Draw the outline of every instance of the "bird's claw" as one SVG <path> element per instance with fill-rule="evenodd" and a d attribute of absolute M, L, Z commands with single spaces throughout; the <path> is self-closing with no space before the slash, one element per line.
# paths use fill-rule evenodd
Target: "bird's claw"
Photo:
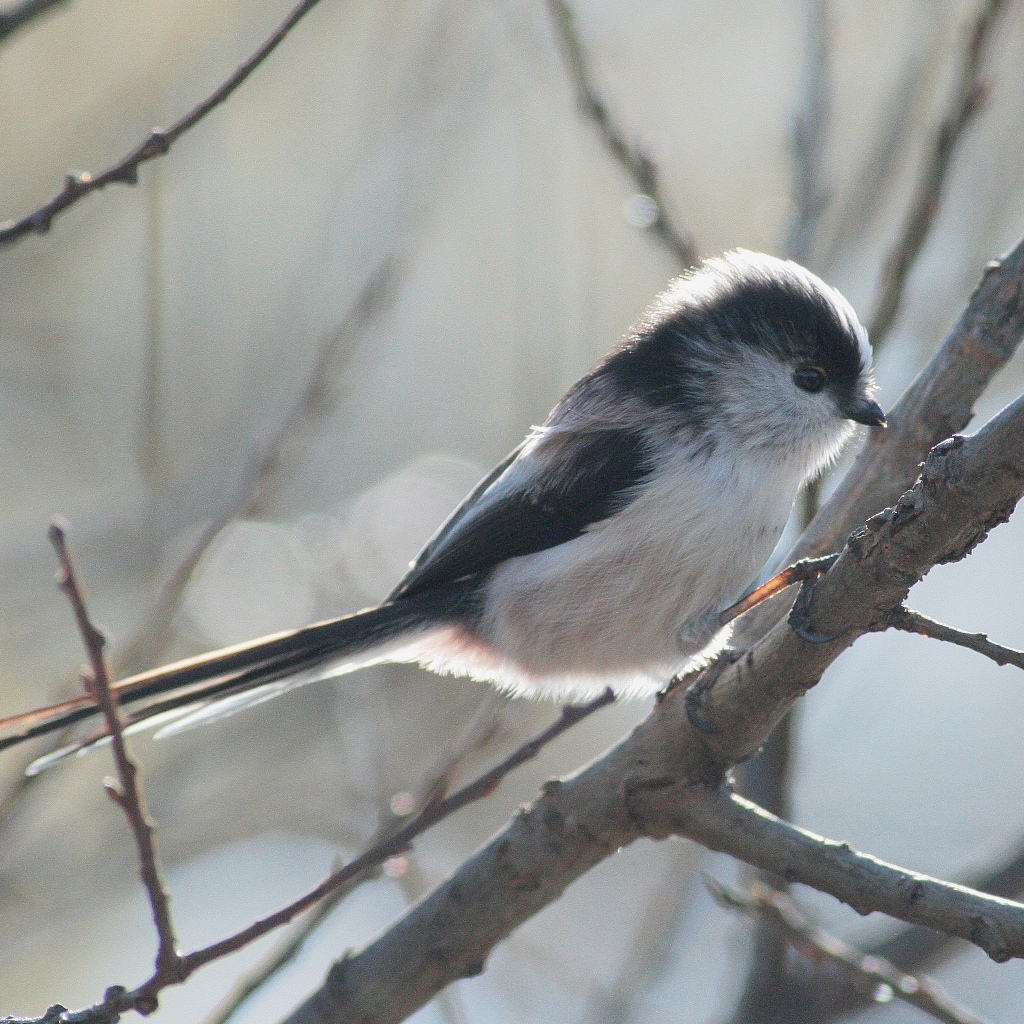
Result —
<path fill-rule="evenodd" d="M 718 735 L 721 731 L 708 721 L 704 714 L 708 695 L 725 669 L 740 659 L 746 652 L 746 648 L 725 647 L 705 670 L 701 672 L 697 679 L 686 691 L 684 698 L 684 704 L 688 720 L 695 729 L 708 735 Z"/>
<path fill-rule="evenodd" d="M 818 645 L 831 643 L 840 637 L 843 631 L 828 635 L 816 633 L 811 629 L 810 616 L 810 604 L 816 584 L 820 578 L 834 562 L 837 556 L 829 556 L 831 560 L 817 572 L 803 581 L 800 591 L 789 613 L 788 624 L 793 633 L 807 642 Z"/>

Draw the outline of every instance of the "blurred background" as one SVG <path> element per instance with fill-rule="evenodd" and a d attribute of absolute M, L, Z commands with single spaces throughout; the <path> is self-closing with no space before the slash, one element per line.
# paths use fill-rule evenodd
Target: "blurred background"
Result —
<path fill-rule="evenodd" d="M 141 173 L 137 188 L 113 186 L 76 204 L 40 236 L 0 250 L 0 716 L 74 693 L 82 651 L 45 536 L 52 514 L 66 514 L 94 616 L 107 627 L 119 673 L 368 605 L 386 595 L 420 545 L 468 489 L 609 348 L 688 258 L 738 246 L 797 256 L 844 291 L 868 323 L 878 312 L 886 270 L 965 74 L 984 84 L 983 102 L 953 150 L 929 230 L 878 358 L 883 405 L 890 406 L 948 330 L 986 264 L 1024 233 L 1024 13 L 1020 5 L 951 0 L 704 2 L 689 0 L 324 0 L 234 96 Z M 476 685 L 390 667 L 304 688 L 205 729 L 137 743 L 184 950 L 207 944 L 280 906 L 365 845 L 388 814 L 406 812 L 440 763 L 464 781 L 553 719 L 556 707 L 498 699 Z M 1024 686 L 1011 669 L 921 638 L 888 634 L 861 640 L 801 705 L 791 741 L 792 817 L 801 825 L 912 869 L 964 880 L 1016 863 L 1024 846 Z M 803 1020 L 791 1006 L 744 1003 L 756 925 L 714 904 L 701 873 L 741 885 L 745 871 L 684 841 L 638 843 L 608 860 L 496 950 L 483 976 L 454 986 L 416 1021 L 600 1024 Z M 66 0 L 0 41 L 0 218 L 21 216 L 53 195 L 66 168 L 98 171 L 198 102 L 264 39 L 287 11 L 272 0 Z M 137 984 L 149 973 L 154 941 L 128 830 L 99 783 L 111 766 L 105 753 L 69 762 L 26 782 L 21 770 L 45 745 L 0 755 L 0 1015 L 95 1002 L 109 983 Z M 293 960 L 237 1010 L 237 1022 L 277 1022 L 319 983 L 332 959 L 375 935 L 486 839 L 550 775 L 570 772 L 604 750 L 649 710 L 642 701 L 604 710 L 337 906 Z M 915 608 L 1012 646 L 1024 646 L 1019 600 L 1024 551 L 1019 515 L 964 563 L 936 570 L 912 595 Z M 918 958 L 952 994 L 993 1022 L 1024 1017 L 1024 964 L 992 965 L 979 950 L 952 943 Z M 164 993 L 156 1021 L 202 1024 L 279 941 L 275 935 Z M 812 920 L 867 949 L 902 929 L 800 888 L 794 895 Z M 883 988 L 844 1005 L 875 1023 L 926 1019 Z M 998 378 L 979 411 L 984 418 L 1022 390 L 1019 362 Z M 968 41 L 979 16 L 990 18 L 972 70 Z M 811 977 L 815 965 L 787 953 L 787 978 Z M 608 145 L 612 135 L 628 143 L 633 173 Z M 812 1019 L 836 1019 L 841 998 Z"/>

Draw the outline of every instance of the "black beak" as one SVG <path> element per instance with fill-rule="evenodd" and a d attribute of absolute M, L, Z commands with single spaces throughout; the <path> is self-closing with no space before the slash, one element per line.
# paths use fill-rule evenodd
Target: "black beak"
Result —
<path fill-rule="evenodd" d="M 887 424 L 886 418 L 882 409 L 876 402 L 862 397 L 850 402 L 843 407 L 842 411 L 847 418 L 870 427 L 877 427 L 884 428 Z"/>

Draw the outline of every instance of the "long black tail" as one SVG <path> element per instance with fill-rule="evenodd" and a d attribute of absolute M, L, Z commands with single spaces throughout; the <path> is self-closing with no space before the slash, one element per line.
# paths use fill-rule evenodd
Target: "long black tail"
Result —
<path fill-rule="evenodd" d="M 433 591 L 401 599 L 343 617 L 276 634 L 181 661 L 122 680 L 113 686 L 129 725 L 136 725 L 166 712 L 197 707 L 280 682 L 293 676 L 350 659 L 357 668 L 378 649 L 403 637 L 459 618 L 469 595 L 462 587 L 443 591 Z M 82 696 L 62 703 L 0 720 L 0 751 L 30 739 L 60 730 L 96 716 L 99 710 L 91 696 Z"/>

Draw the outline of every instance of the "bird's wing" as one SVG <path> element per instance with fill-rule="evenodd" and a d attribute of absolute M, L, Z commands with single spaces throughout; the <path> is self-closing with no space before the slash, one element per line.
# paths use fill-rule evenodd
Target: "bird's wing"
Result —
<path fill-rule="evenodd" d="M 578 430 L 558 430 L 524 443 L 477 486 L 430 541 L 387 602 L 376 609 L 263 638 L 145 672 L 113 685 L 131 724 L 212 700 L 245 693 L 313 668 L 355 642 L 371 641 L 374 626 L 384 629 L 397 617 L 416 614 L 415 604 L 434 605 L 435 599 L 426 592 L 489 570 L 506 559 L 535 552 L 569 541 L 630 502 L 630 490 L 643 481 L 651 466 L 640 431 L 603 427 Z M 98 708 L 91 697 L 79 697 L 64 703 L 0 720 L 0 750 L 95 716 Z"/>
<path fill-rule="evenodd" d="M 389 600 L 397 600 L 492 569 L 507 559 L 536 552 L 567 542 L 629 503 L 633 490 L 651 470 L 650 456 L 640 430 L 608 427 L 554 432 L 522 445 L 477 486 L 423 549 Z"/>

